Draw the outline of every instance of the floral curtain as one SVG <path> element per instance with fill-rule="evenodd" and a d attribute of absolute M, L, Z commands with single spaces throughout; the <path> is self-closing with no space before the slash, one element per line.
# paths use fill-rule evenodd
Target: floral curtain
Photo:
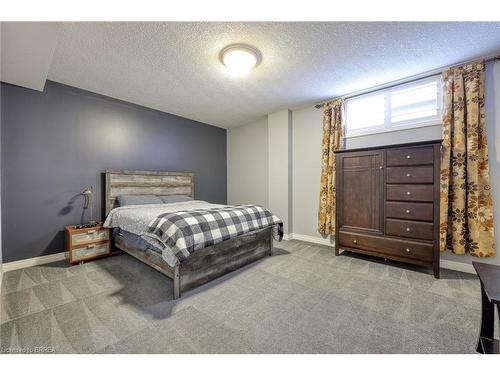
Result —
<path fill-rule="evenodd" d="M 344 101 L 340 98 L 324 104 L 323 125 L 322 162 L 322 168 L 320 192 L 320 198 L 318 218 L 318 231 L 323 234 L 327 235 L 331 235 L 335 233 L 335 200 L 336 196 L 335 189 L 335 158 L 334 151 L 340 149 L 342 145 L 344 133 L 344 128 L 343 124 L 344 116 Z"/>
<path fill-rule="evenodd" d="M 440 211 L 440 247 L 442 251 L 449 250 L 457 254 L 468 253 L 475 256 L 484 257 L 495 255 L 492 199 L 489 179 L 488 150 L 486 133 L 484 99 L 484 62 L 481 61 L 450 69 L 443 73 L 443 122 L 441 156 Z"/>

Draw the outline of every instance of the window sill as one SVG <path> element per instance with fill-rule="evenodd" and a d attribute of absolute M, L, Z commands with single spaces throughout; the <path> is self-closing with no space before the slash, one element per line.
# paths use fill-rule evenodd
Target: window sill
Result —
<path fill-rule="evenodd" d="M 414 125 L 405 125 L 392 128 L 387 128 L 374 130 L 370 131 L 351 134 L 344 137 L 346 139 L 359 137 L 375 135 L 380 134 L 396 132 L 414 129 L 420 128 L 440 126 L 442 125 L 441 121 L 437 122 L 425 123 Z"/>

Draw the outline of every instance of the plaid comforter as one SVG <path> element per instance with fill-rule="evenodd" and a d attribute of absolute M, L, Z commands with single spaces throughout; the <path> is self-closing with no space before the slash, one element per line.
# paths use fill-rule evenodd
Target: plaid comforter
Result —
<path fill-rule="evenodd" d="M 161 214 L 150 223 L 144 235 L 158 241 L 173 253 L 180 262 L 186 258 L 195 251 L 216 244 L 228 239 L 256 230 L 272 226 L 276 237 L 280 242 L 283 236 L 283 225 L 280 219 L 273 215 L 265 208 L 255 205 L 236 205 L 217 208 L 190 210 Z"/>

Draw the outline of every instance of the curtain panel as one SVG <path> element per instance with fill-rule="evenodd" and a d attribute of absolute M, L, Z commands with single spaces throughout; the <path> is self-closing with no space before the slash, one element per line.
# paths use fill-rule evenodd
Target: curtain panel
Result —
<path fill-rule="evenodd" d="M 344 103 L 343 99 L 337 99 L 324 104 L 323 124 L 322 161 L 322 166 L 318 220 L 318 231 L 323 234 L 327 235 L 331 235 L 335 234 L 335 201 L 336 197 L 335 188 L 335 156 L 334 151 L 338 150 L 342 147 L 344 135 Z"/>
<path fill-rule="evenodd" d="M 484 62 L 480 61 L 447 70 L 442 74 L 443 94 L 443 121 L 441 155 L 440 208 L 440 251 L 449 250 L 457 254 L 467 253 L 474 256 L 485 257 L 495 255 L 493 212 L 493 207 L 489 176 L 488 153 L 484 101 Z"/>

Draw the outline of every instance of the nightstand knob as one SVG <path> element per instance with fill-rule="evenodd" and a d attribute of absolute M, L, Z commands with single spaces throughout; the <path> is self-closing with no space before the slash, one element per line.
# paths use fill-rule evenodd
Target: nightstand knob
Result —
<path fill-rule="evenodd" d="M 411 229 L 408 227 L 406 229 L 407 232 L 410 232 Z"/>
<path fill-rule="evenodd" d="M 406 252 L 409 253 L 410 253 L 410 249 L 408 248 L 406 248 Z"/>
<path fill-rule="evenodd" d="M 352 243 L 357 244 L 357 240 L 356 239 L 352 241 L 354 242 Z"/>
<path fill-rule="evenodd" d="M 411 195 L 411 193 L 412 192 L 408 191 L 407 190 L 406 195 L 410 196 L 408 195 Z"/>
<path fill-rule="evenodd" d="M 408 209 L 406 211 L 407 214 L 410 214 L 411 211 Z"/>
<path fill-rule="evenodd" d="M 95 247 L 95 244 L 91 244 L 86 246 L 88 247 L 86 248 L 90 249 Z"/>
<path fill-rule="evenodd" d="M 411 156 L 410 155 L 406 155 L 406 159 L 411 159 Z"/>
<path fill-rule="evenodd" d="M 411 174 L 410 173 L 406 173 L 406 177 L 411 177 Z"/>
<path fill-rule="evenodd" d="M 383 166 L 379 166 L 379 169 L 383 169 Z"/>
<path fill-rule="evenodd" d="M 96 232 L 95 230 L 89 230 L 88 229 L 87 234 L 92 234 Z"/>

